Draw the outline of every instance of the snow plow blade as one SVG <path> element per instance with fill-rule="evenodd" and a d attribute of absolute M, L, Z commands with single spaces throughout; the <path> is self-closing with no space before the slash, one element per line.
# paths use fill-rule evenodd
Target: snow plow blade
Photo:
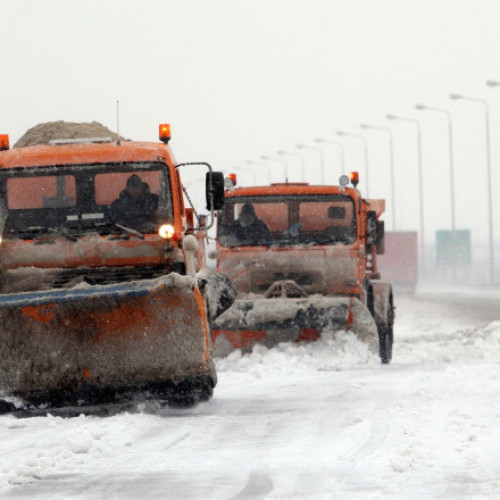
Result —
<path fill-rule="evenodd" d="M 81 405 L 124 400 L 139 394 L 181 405 L 189 405 L 209 398 L 216 383 L 216 376 L 210 356 L 210 341 L 204 302 L 193 278 L 173 273 L 160 278 L 112 285 L 7 295 L 0 296 L 0 390 L 4 396 L 16 396 L 33 405 L 45 405 L 56 407 L 76 404 Z"/>
<path fill-rule="evenodd" d="M 317 340 L 323 330 L 344 330 L 353 332 L 375 352 L 378 346 L 378 338 L 376 325 L 368 310 L 358 299 L 320 296 L 304 298 L 270 298 L 238 300 L 214 322 L 213 328 L 214 352 L 215 356 L 225 356 L 235 349 L 249 350 L 256 342 L 271 348 L 281 342 Z"/>

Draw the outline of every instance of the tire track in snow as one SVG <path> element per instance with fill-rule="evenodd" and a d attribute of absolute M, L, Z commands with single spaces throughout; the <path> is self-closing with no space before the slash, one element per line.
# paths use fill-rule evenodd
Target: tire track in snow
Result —
<path fill-rule="evenodd" d="M 351 468 L 356 468 L 367 458 L 375 453 L 384 443 L 391 430 L 391 423 L 383 421 L 374 421 L 372 424 L 369 432 L 365 439 L 350 453 L 346 454 L 351 462 Z"/>
<path fill-rule="evenodd" d="M 266 495 L 272 491 L 273 483 L 271 478 L 268 474 L 260 472 L 251 472 L 249 476 L 248 481 L 244 488 L 238 494 L 231 498 L 231 500 L 241 500 L 266 498 Z"/>

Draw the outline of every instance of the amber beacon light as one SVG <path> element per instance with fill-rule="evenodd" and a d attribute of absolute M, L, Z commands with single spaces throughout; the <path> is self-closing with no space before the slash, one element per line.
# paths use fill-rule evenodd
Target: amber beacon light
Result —
<path fill-rule="evenodd" d="M 9 136 L 6 134 L 0 134 L 0 151 L 9 149 Z"/>
<path fill-rule="evenodd" d="M 159 127 L 159 139 L 166 144 L 168 144 L 169 140 L 170 140 L 171 136 L 170 124 L 160 124 Z"/>
<path fill-rule="evenodd" d="M 354 187 L 356 187 L 359 182 L 359 176 L 358 172 L 351 172 L 350 177 L 351 182 Z"/>

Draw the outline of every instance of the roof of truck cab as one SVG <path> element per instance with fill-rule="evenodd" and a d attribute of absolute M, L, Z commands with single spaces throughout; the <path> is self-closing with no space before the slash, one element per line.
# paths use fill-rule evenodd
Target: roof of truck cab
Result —
<path fill-rule="evenodd" d="M 353 188 L 341 188 L 340 186 L 326 185 L 311 185 L 307 183 L 278 183 L 265 186 L 257 186 L 236 188 L 231 191 L 226 191 L 226 197 L 253 196 L 287 195 L 308 194 L 346 194 L 352 197 L 356 197 L 360 196 L 360 192 Z"/>
<path fill-rule="evenodd" d="M 355 199 L 362 197 L 360 191 L 352 187 L 341 188 L 340 186 L 326 185 L 310 185 L 307 183 L 280 183 L 263 186 L 258 186 L 235 188 L 234 190 L 225 192 L 225 197 L 229 198 L 265 196 L 297 195 L 314 194 L 320 195 L 335 194 L 345 194 Z M 378 218 L 385 210 L 385 199 L 367 199 L 363 201 L 367 203 L 369 210 L 375 211 Z"/>
<path fill-rule="evenodd" d="M 107 163 L 154 161 L 161 160 L 175 165 L 176 163 L 173 153 L 169 146 L 162 143 L 147 142 L 123 141 L 118 144 L 114 142 L 84 142 L 65 144 L 56 144 L 40 145 L 22 148 L 16 148 L 0 152 L 0 167 L 6 168 L 61 165 Z"/>

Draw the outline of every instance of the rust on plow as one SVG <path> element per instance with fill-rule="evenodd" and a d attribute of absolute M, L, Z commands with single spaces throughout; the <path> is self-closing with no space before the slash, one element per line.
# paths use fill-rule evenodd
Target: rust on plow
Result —
<path fill-rule="evenodd" d="M 76 399 L 91 394 L 104 396 L 113 393 L 144 389 L 160 394 L 163 389 L 171 391 L 172 387 L 199 383 L 214 387 L 215 375 L 208 348 L 210 342 L 204 302 L 193 278 L 172 273 L 161 278 L 104 286 L 90 286 L 77 289 L 15 294 L 0 296 L 0 390 L 8 394 L 18 395 L 29 401 L 43 402 L 45 393 L 49 399 Z"/>
<path fill-rule="evenodd" d="M 213 336 L 215 343 L 215 356 L 223 356 L 235 349 L 249 350 L 256 342 L 271 348 L 281 342 L 317 340 L 324 330 L 336 331 L 343 330 L 351 331 L 375 350 L 377 346 L 377 330 L 376 325 L 367 308 L 357 298 L 350 298 L 317 296 L 305 298 L 270 298 L 240 299 L 214 322 Z"/>

